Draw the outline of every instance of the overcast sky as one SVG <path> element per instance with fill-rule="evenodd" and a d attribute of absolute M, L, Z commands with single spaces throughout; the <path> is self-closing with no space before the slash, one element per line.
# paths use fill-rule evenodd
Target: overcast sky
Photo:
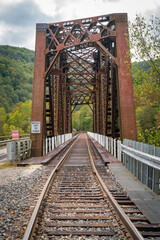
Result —
<path fill-rule="evenodd" d="M 127 12 L 130 21 L 134 20 L 136 13 L 140 14 L 147 18 L 148 16 L 153 14 L 160 17 L 160 0 L 0 0 L 0 45 L 8 45 L 21 47 L 25 47 L 34 50 L 35 46 L 35 35 L 36 23 L 53 23 L 59 21 L 72 20 L 72 19 L 89 17 L 113 13 Z"/>

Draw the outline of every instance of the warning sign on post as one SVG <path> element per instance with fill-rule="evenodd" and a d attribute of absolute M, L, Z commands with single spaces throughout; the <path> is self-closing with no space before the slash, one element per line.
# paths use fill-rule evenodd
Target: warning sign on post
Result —
<path fill-rule="evenodd" d="M 37 134 L 41 133 L 40 125 L 40 121 L 35 121 L 31 122 L 31 133 L 33 134 Z"/>
<path fill-rule="evenodd" d="M 19 130 L 12 130 L 12 140 L 18 140 L 19 138 Z"/>

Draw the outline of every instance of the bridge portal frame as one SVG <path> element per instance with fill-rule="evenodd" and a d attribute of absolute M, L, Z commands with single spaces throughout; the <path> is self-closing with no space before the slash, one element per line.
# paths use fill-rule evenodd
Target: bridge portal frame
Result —
<path fill-rule="evenodd" d="M 109 33 L 114 36 L 116 40 L 116 56 L 112 55 L 102 44 L 96 37 L 100 38 L 98 34 L 93 36 L 92 42 L 96 42 L 97 45 L 101 50 L 104 53 L 112 60 L 115 62 L 117 70 L 116 72 L 118 81 L 118 103 L 119 109 L 120 127 L 120 135 L 121 139 L 128 138 L 126 139 L 136 140 L 137 138 L 136 118 L 133 97 L 133 88 L 132 77 L 130 69 L 130 61 L 129 50 L 127 40 L 128 29 L 127 24 L 127 13 L 120 13 L 115 14 L 104 15 L 109 17 L 110 21 L 114 20 L 115 24 L 115 30 Z M 46 56 L 47 52 L 46 41 L 46 31 L 49 25 L 47 24 L 37 24 L 36 33 L 35 57 L 34 74 L 33 86 L 32 107 L 32 112 L 31 121 L 40 121 L 41 125 L 41 134 L 31 134 L 32 146 L 32 156 L 43 156 L 43 144 L 46 138 L 46 119 L 45 115 L 46 105 L 46 75 L 47 71 L 50 71 L 51 67 L 46 68 Z M 71 120 L 71 111 L 69 107 L 68 108 L 67 119 L 66 117 L 65 121 L 63 116 L 61 120 L 64 120 L 64 123 L 66 130 L 62 129 L 64 134 L 72 131 Z M 95 126 L 95 131 L 98 133 L 104 134 L 103 125 L 101 131 L 97 132 Z M 57 48 L 60 52 L 63 48 L 61 43 Z M 105 117 L 102 113 L 101 119 L 102 123 Z M 54 58 L 58 57 L 59 52 L 57 52 Z M 105 16 L 99 16 L 92 19 L 96 19 Z M 67 102 L 65 106 L 69 106 L 69 102 Z M 94 115 L 94 124 L 96 118 Z M 80 19 L 81 23 L 84 19 Z M 57 124 L 61 124 L 59 123 L 57 118 Z M 78 20 L 72 20 L 76 22 Z M 66 126 L 68 123 L 68 127 Z"/>

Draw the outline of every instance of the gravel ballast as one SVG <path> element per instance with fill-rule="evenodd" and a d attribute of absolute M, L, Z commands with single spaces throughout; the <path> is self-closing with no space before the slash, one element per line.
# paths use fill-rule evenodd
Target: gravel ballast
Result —
<path fill-rule="evenodd" d="M 39 165 L 33 165 L 25 168 L 20 167 L 8 168 L 0 169 L 0 240 L 17 240 L 22 239 L 27 225 L 37 201 L 39 195 L 46 181 L 48 176 L 53 168 L 49 168 Z"/>

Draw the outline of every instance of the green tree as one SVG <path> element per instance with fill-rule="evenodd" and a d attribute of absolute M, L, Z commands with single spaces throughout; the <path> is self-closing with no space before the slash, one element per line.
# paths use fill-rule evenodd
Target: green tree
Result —
<path fill-rule="evenodd" d="M 138 131 L 138 140 L 147 143 L 154 144 L 158 146 L 160 145 L 160 133 L 159 129 L 160 123 L 160 64 L 160 19 L 153 16 L 147 21 L 144 17 L 137 15 L 135 21 L 129 24 L 130 30 L 130 39 L 131 53 L 131 58 L 138 61 L 132 64 L 132 68 L 134 89 L 134 96 L 136 111 Z"/>
<path fill-rule="evenodd" d="M 31 100 L 30 100 L 26 101 L 26 102 L 22 104 L 21 109 L 21 116 L 22 128 L 24 132 L 28 134 L 30 133 L 30 129 L 31 115 L 31 107 L 32 103 Z"/>
<path fill-rule="evenodd" d="M 5 122 L 6 118 L 6 113 L 4 108 L 0 107 L 0 135 L 3 135 L 3 131 L 1 130 L 3 130 L 3 126 Z"/>
<path fill-rule="evenodd" d="M 79 110 L 79 107 L 78 110 L 76 108 L 75 110 L 72 114 L 72 124 L 73 128 L 74 128 L 79 131 L 93 131 L 93 115 L 92 111 L 89 107 L 88 105 L 82 105 Z"/>
<path fill-rule="evenodd" d="M 149 129 L 153 127 L 158 128 L 159 126 L 157 125 L 157 121 L 156 117 L 159 112 L 160 114 L 160 105 L 156 105 L 158 106 L 151 107 L 147 108 L 149 107 L 141 108 L 137 108 L 137 119 L 140 125 L 142 130 L 145 131 L 147 129 Z"/>
<path fill-rule="evenodd" d="M 18 48 L 9 46 L 0 46 L 0 107 L 4 107 L 6 112 L 7 113 L 11 112 L 16 104 L 21 101 L 22 102 L 24 102 L 31 98 L 32 92 L 33 67 L 34 57 L 34 52 L 30 50 L 22 48 Z"/>
<path fill-rule="evenodd" d="M 10 126 L 6 123 L 4 123 L 2 130 L 3 136 L 10 136 L 11 135 L 11 131 Z"/>
<path fill-rule="evenodd" d="M 156 17 L 152 16 L 150 17 L 148 21 L 143 17 L 139 15 L 136 15 L 135 21 L 129 25 L 130 27 L 130 44 L 132 53 L 132 57 L 139 61 L 148 61 L 149 66 L 152 70 L 153 74 L 155 74 L 155 80 L 160 83 L 160 67 L 159 63 L 160 57 L 160 19 Z"/>
<path fill-rule="evenodd" d="M 17 104 L 16 104 L 14 109 L 12 113 L 11 112 L 7 118 L 6 117 L 6 121 L 3 125 L 2 130 L 3 135 L 11 135 L 12 130 L 19 130 L 19 133 L 22 134 L 28 134 L 30 133 L 30 129 L 31 113 L 31 100 L 29 100 L 24 103 L 20 102 Z"/>

